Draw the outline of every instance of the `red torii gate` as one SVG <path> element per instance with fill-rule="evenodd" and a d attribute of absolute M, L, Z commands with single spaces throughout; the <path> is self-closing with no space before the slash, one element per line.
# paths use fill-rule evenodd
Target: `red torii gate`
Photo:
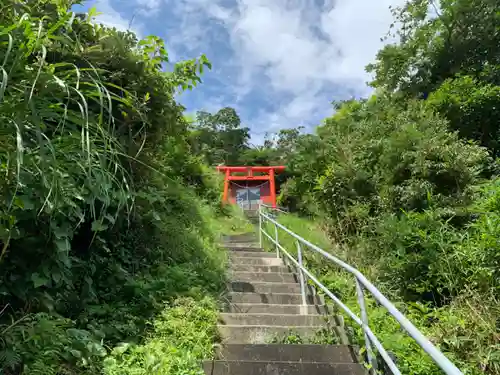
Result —
<path fill-rule="evenodd" d="M 272 207 L 276 207 L 276 191 L 275 176 L 276 174 L 285 170 L 285 166 L 217 166 L 217 171 L 225 173 L 223 200 L 226 204 L 229 200 L 230 181 L 269 181 L 269 189 L 270 197 L 269 197 Z M 246 175 L 232 175 L 232 173 L 246 173 Z M 255 176 L 254 172 L 260 173 Z"/>

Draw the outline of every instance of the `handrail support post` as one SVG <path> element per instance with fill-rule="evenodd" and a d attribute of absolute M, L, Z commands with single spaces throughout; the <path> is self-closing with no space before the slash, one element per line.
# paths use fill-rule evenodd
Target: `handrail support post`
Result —
<path fill-rule="evenodd" d="M 279 247 L 278 228 L 277 224 L 275 222 L 275 245 L 277 258 L 280 258 Z"/>
<path fill-rule="evenodd" d="M 298 258 L 299 268 L 299 276 L 301 292 L 302 300 L 302 305 L 305 306 L 307 305 L 306 290 L 304 273 L 303 272 L 303 264 L 302 247 L 299 241 L 297 240 L 296 242 Z"/>
<path fill-rule="evenodd" d="M 369 364 L 371 364 L 371 368 L 369 371 L 370 375 L 376 375 L 376 362 L 373 353 L 370 340 L 366 330 L 369 326 L 368 316 L 366 307 L 364 294 L 362 285 L 356 277 L 356 287 L 358 302 L 360 308 L 361 316 L 362 327 L 364 335 L 365 344 L 366 350 L 366 359 Z"/>
<path fill-rule="evenodd" d="M 262 217 L 262 207 L 260 201 L 258 207 L 259 225 L 259 247 L 261 248 L 263 247 L 262 238 L 262 230 L 263 230 L 262 226 L 263 222 Z"/>

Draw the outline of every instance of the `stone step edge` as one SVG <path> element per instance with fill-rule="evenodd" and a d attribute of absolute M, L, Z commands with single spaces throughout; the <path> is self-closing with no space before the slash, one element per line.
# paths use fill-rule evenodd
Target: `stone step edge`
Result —
<path fill-rule="evenodd" d="M 232 291 L 227 294 L 232 295 L 241 295 L 245 294 L 252 295 L 275 295 L 279 296 L 284 295 L 288 295 L 297 297 L 298 296 L 302 296 L 302 294 L 300 293 L 278 293 L 268 292 L 264 293 L 254 292 L 234 292 Z"/>
<path fill-rule="evenodd" d="M 244 317 L 271 317 L 278 316 L 286 318 L 291 317 L 289 318 L 300 317 L 319 317 L 323 318 L 326 322 L 339 321 L 339 324 L 335 324 L 335 326 L 342 327 L 345 325 L 344 320 L 342 316 L 337 314 L 324 314 L 320 313 L 316 314 L 280 314 L 264 312 L 262 313 L 232 312 L 219 312 L 219 316 L 222 318 L 226 316 Z M 249 306 L 249 305 L 282 306 L 289 306 L 290 305 L 274 304 L 264 304 L 242 303 L 235 303 L 236 306 L 245 305 Z M 291 306 L 300 306 L 308 307 L 313 306 L 322 307 L 322 305 L 291 305 Z"/>
<path fill-rule="evenodd" d="M 220 244 L 227 249 L 233 249 L 246 248 L 257 249 L 264 252 L 266 251 L 261 247 L 259 243 L 245 242 L 239 242 L 235 243 L 228 243 Z"/>
<path fill-rule="evenodd" d="M 203 362 L 203 367 L 205 374 L 220 374 L 228 375 L 249 374 L 258 375 L 271 374 L 268 369 L 269 365 L 274 370 L 273 374 L 289 374 L 291 369 L 293 374 L 310 375 L 316 374 L 341 375 L 366 375 L 366 370 L 360 363 L 340 363 L 318 362 L 291 362 L 281 361 L 277 362 L 271 361 L 261 361 L 211 360 Z M 231 368 L 231 374 L 229 371 Z"/>
<path fill-rule="evenodd" d="M 221 324 L 217 324 L 217 328 L 226 327 L 230 329 L 234 328 L 236 329 L 240 328 L 251 329 L 285 329 L 292 332 L 294 328 L 299 329 L 308 329 L 312 331 L 318 331 L 326 329 L 333 329 L 336 335 L 340 340 L 341 345 L 350 345 L 349 340 L 345 332 L 345 328 L 341 325 L 334 324 L 336 325 L 331 324 L 327 326 L 324 325 L 320 326 L 313 325 L 305 326 L 299 326 L 259 325 L 255 325 Z M 297 314 L 297 316 L 328 316 L 330 315 L 316 314 Z"/>
<path fill-rule="evenodd" d="M 282 260 L 283 258 L 277 256 L 275 252 L 259 251 L 228 251 L 229 255 L 231 255 L 233 259 L 235 259 L 244 258 L 240 255 L 241 256 L 237 256 L 242 253 L 249 253 L 252 255 L 256 255 L 253 257 L 246 257 L 249 258 L 262 258 L 257 254 L 264 254 L 268 255 L 270 254 L 277 259 L 281 259 Z"/>
<path fill-rule="evenodd" d="M 226 274 L 230 281 L 234 280 L 243 281 L 253 282 L 262 281 L 268 280 L 275 277 L 275 281 L 268 281 L 271 282 L 280 282 L 280 279 L 289 283 L 299 282 L 299 277 L 296 273 L 290 272 L 246 272 L 232 271 L 228 271 Z M 247 278 L 245 279 L 241 278 Z"/>
<path fill-rule="evenodd" d="M 253 254 L 257 258 L 258 258 L 258 254 L 272 254 L 274 257 L 282 259 L 281 257 L 278 257 L 275 251 L 267 251 L 260 248 L 256 248 L 251 247 L 247 248 L 252 250 L 247 251 L 241 250 L 233 250 L 225 248 L 227 249 L 226 253 L 233 256 L 234 257 L 239 257 L 236 255 L 243 253 L 249 253 Z"/>
<path fill-rule="evenodd" d="M 276 254 L 271 252 L 257 251 L 229 251 L 228 254 L 230 258 L 234 258 L 238 259 L 243 258 L 250 258 L 252 259 L 257 258 L 255 259 L 270 258 L 280 259 L 282 258 L 276 256 Z M 267 256 L 260 256 L 257 254 L 264 254 Z M 247 254 L 246 256 L 241 254 Z"/>
<path fill-rule="evenodd" d="M 289 272 L 253 272 L 235 271 L 229 270 L 230 273 L 236 276 L 239 274 L 252 274 L 261 275 L 259 274 L 268 275 L 281 275 L 286 274 L 297 275 L 297 273 L 288 271 Z M 232 280 L 229 281 L 233 281 L 233 278 Z"/>
<path fill-rule="evenodd" d="M 243 292 L 228 290 L 226 295 L 240 295 L 244 294 L 253 295 L 289 295 L 297 297 L 303 295 L 300 293 L 285 293 L 263 292 Z M 320 294 L 308 292 L 306 284 L 306 296 L 311 297 L 317 297 L 323 301 L 322 305 L 312 304 L 318 306 L 326 306 L 334 309 L 338 309 L 338 307 L 333 300 L 326 298 L 327 296 Z M 271 284 L 274 286 L 281 285 L 285 285 L 292 286 L 301 285 L 298 283 L 293 283 L 288 282 L 284 283 L 278 282 L 262 282 L 258 281 L 238 280 L 232 280 L 227 283 L 229 287 L 232 282 L 236 282 L 252 284 Z M 262 303 L 269 306 L 276 305 L 288 305 L 286 304 L 268 304 Z M 247 303 L 243 302 L 240 304 L 247 304 L 254 305 L 259 303 Z M 269 274 L 268 272 L 263 274 Z M 323 302 L 327 301 L 327 303 Z M 311 304 L 307 304 L 308 306 Z"/>
<path fill-rule="evenodd" d="M 245 328 L 250 329 L 254 328 L 259 329 L 288 329 L 292 331 L 293 331 L 294 328 L 300 329 L 307 328 L 312 330 L 317 329 L 317 330 L 321 330 L 325 329 L 325 325 L 316 326 L 318 325 L 308 325 L 300 326 L 302 325 L 294 326 L 271 325 L 250 325 L 228 324 L 217 324 L 217 327 L 225 327 L 230 329 L 235 328 Z M 329 327 L 337 327 L 333 325 Z"/>
<path fill-rule="evenodd" d="M 268 307 L 281 306 L 291 307 L 289 306 L 298 307 L 302 306 L 307 307 L 314 306 L 319 308 L 330 307 L 332 306 L 328 305 L 299 305 L 281 304 L 277 304 L 257 303 L 251 303 L 235 302 L 230 304 L 235 305 L 242 306 L 246 307 L 247 306 L 264 306 Z M 331 316 L 333 315 L 321 314 L 307 314 L 310 315 Z"/>
<path fill-rule="evenodd" d="M 253 271 L 247 267 L 243 268 L 236 268 L 230 267 L 232 268 L 229 268 L 227 273 L 241 273 L 239 272 L 246 273 L 259 273 L 270 274 L 268 273 L 277 274 L 295 274 L 295 272 L 291 271 L 290 270 L 286 268 L 280 269 L 276 271 L 271 269 L 267 271 L 266 271 L 262 269 L 254 268 L 252 269 L 256 271 Z M 259 267 L 275 267 L 273 266 L 256 266 Z"/>
<path fill-rule="evenodd" d="M 297 314 L 253 313 L 249 313 L 243 312 L 244 313 L 232 312 L 220 312 L 219 315 L 219 325 L 227 325 L 226 320 L 233 320 L 233 323 L 229 325 L 236 325 L 241 326 L 245 321 L 254 319 L 257 320 L 264 320 L 270 318 L 270 319 L 278 317 L 284 320 L 289 319 L 299 319 L 301 318 L 307 322 L 310 318 L 315 320 L 310 322 L 314 325 L 321 324 L 328 325 L 337 326 L 337 321 L 336 323 L 335 317 L 326 315 L 318 314 L 309 314 L 305 315 Z M 273 327 L 280 327 L 280 325 L 273 325 Z M 272 324 L 266 324 L 271 326 Z M 247 323 L 242 325 L 248 325 Z M 301 322 L 302 324 L 305 322 Z"/>
<path fill-rule="evenodd" d="M 282 282 L 284 283 L 276 282 L 263 282 L 259 281 L 237 280 L 232 280 L 226 284 L 228 288 L 228 292 L 243 293 L 260 293 L 258 292 L 249 292 L 235 291 L 231 288 L 237 288 L 239 285 L 233 285 L 239 283 L 252 286 L 256 288 L 262 287 L 263 288 L 267 287 L 270 291 L 273 288 L 293 288 L 299 290 L 300 288 L 300 283 L 294 282 Z M 307 296 L 317 296 L 318 294 L 311 290 L 306 285 L 305 291 Z M 272 292 L 265 292 L 264 294 L 270 293 L 275 294 Z M 300 291 L 296 293 L 301 294 Z"/>
<path fill-rule="evenodd" d="M 290 344 L 272 343 L 262 344 L 240 343 L 236 343 L 232 344 L 222 344 L 216 347 L 219 351 L 227 347 L 248 347 L 254 349 L 269 347 L 297 347 L 295 348 L 304 347 L 315 347 L 319 348 L 320 347 L 332 349 L 342 348 L 357 349 L 361 348 L 357 345 L 345 344 L 310 344 L 312 343 L 304 344 Z"/>
<path fill-rule="evenodd" d="M 239 313 L 223 312 L 218 315 L 223 315 L 225 316 L 229 315 L 244 316 L 242 317 L 251 316 L 276 316 L 287 317 L 308 316 L 319 317 L 323 317 L 327 319 L 331 317 L 333 319 L 334 317 L 329 315 L 319 314 L 297 315 L 299 314 L 283 314 L 263 313 Z M 312 305 L 307 305 L 310 306 Z"/>
<path fill-rule="evenodd" d="M 253 257 L 247 256 L 249 257 L 239 256 L 232 256 L 230 260 L 229 261 L 231 262 L 235 260 L 254 260 L 273 259 L 277 259 L 282 260 L 281 258 L 275 257 L 269 258 L 271 257 L 265 257 L 257 256 Z M 249 253 L 253 254 L 256 252 L 246 252 Z M 273 254 L 271 253 L 265 253 L 264 251 L 264 254 Z"/>
<path fill-rule="evenodd" d="M 219 243 L 220 248 L 221 247 L 230 248 L 237 248 L 242 247 L 255 248 L 262 249 L 261 245 L 257 242 L 249 241 L 242 241 L 240 242 L 225 242 Z"/>
<path fill-rule="evenodd" d="M 308 354 L 314 356 L 315 360 L 306 360 L 309 362 L 346 363 L 358 363 L 358 358 L 360 347 L 356 345 L 346 344 L 285 344 L 275 343 L 261 344 L 236 343 L 232 344 L 222 344 L 217 347 L 215 360 L 232 360 L 253 361 L 253 357 L 257 361 L 284 361 L 276 358 L 281 358 L 282 355 L 289 358 L 294 358 L 285 353 L 297 353 L 298 350 L 301 354 L 301 359 L 307 358 L 303 356 L 305 350 Z M 259 358 L 257 356 L 266 356 L 267 359 Z M 324 358 L 328 356 L 329 360 L 319 359 L 317 358 Z M 334 361 L 331 358 L 336 357 Z M 339 358 L 343 358 L 339 362 Z"/>
<path fill-rule="evenodd" d="M 237 255 L 237 254 L 246 252 L 256 254 L 271 254 L 278 258 L 277 253 L 274 251 L 267 251 L 261 248 L 250 247 L 244 248 L 239 248 L 235 247 L 237 248 L 225 248 L 226 252 L 232 255 Z M 247 251 L 243 250 L 245 249 L 250 249 Z"/>
<path fill-rule="evenodd" d="M 235 296 L 251 295 L 266 296 L 274 296 L 278 297 L 285 296 L 290 296 L 293 298 L 301 298 L 303 294 L 299 293 L 281 293 L 267 292 L 263 293 L 259 292 L 241 292 L 229 291 L 227 294 L 228 297 Z M 321 303 L 321 305 L 325 305 L 324 302 L 324 297 L 320 295 L 312 294 L 306 294 L 306 300 L 307 298 L 311 299 L 313 296 L 316 301 Z M 314 306 L 316 303 L 308 303 L 303 306 Z M 297 304 L 299 306 L 303 304 Z"/>
<path fill-rule="evenodd" d="M 233 360 L 215 359 L 213 360 L 204 360 L 203 363 L 213 363 L 211 362 L 220 363 L 238 363 L 259 364 L 263 364 L 270 363 L 278 365 L 282 365 L 301 363 L 299 364 L 310 365 L 318 364 L 323 365 L 330 365 L 334 366 L 339 365 L 347 365 L 351 366 L 356 365 L 361 365 L 360 363 L 352 362 L 339 362 L 331 363 L 333 362 L 315 361 L 282 361 L 260 360 Z M 229 344 L 232 345 L 234 344 Z"/>
<path fill-rule="evenodd" d="M 232 344 L 223 344 L 217 347 L 218 350 L 222 350 L 226 347 L 246 347 L 254 349 L 270 347 L 297 347 L 295 348 L 303 347 L 307 347 L 328 348 L 333 350 L 338 348 L 359 349 L 360 347 L 356 345 L 346 344 L 348 345 L 342 344 L 287 344 L 273 343 L 261 344 L 239 343 Z"/>
<path fill-rule="evenodd" d="M 283 285 L 283 290 L 288 289 L 288 290 L 292 288 L 296 290 L 296 293 L 290 293 L 293 294 L 298 294 L 302 295 L 300 292 L 300 286 L 295 283 L 282 283 L 284 284 L 273 283 L 277 285 L 262 285 L 266 283 L 251 283 L 252 286 L 257 289 L 260 288 L 270 288 L 267 290 L 275 290 L 279 288 Z M 250 292 L 234 290 L 234 289 L 238 289 L 238 285 L 232 284 L 227 284 L 228 289 L 227 293 L 244 293 L 267 294 L 278 294 L 274 292 Z M 314 297 L 318 296 L 318 295 L 306 289 L 306 298 Z M 243 283 L 244 280 L 240 281 L 233 281 L 236 283 Z"/>
<path fill-rule="evenodd" d="M 258 281 L 238 280 L 233 279 L 233 280 L 228 281 L 227 284 L 235 283 L 242 282 L 240 283 L 254 284 L 272 286 L 282 286 L 280 285 L 289 286 L 300 286 L 300 283 L 296 282 L 291 282 L 293 283 L 287 282 L 272 282 Z M 307 286 L 306 284 L 306 288 L 307 290 Z"/>

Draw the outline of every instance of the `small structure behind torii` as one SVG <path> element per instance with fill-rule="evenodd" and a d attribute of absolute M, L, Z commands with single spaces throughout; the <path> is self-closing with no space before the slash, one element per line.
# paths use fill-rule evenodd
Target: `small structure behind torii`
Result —
<path fill-rule="evenodd" d="M 223 200 L 224 203 L 229 203 L 238 204 L 247 209 L 256 209 L 259 203 L 270 204 L 272 207 L 276 207 L 276 188 L 275 175 L 285 170 L 285 166 L 218 166 L 217 170 L 225 174 Z"/>

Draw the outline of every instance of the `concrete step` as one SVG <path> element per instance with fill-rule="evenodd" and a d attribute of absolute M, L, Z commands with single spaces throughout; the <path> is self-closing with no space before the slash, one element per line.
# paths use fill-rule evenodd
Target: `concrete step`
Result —
<path fill-rule="evenodd" d="M 238 265 L 250 265 L 273 266 L 284 266 L 282 259 L 276 257 L 274 253 L 272 258 L 259 256 L 260 257 L 241 257 L 237 256 L 231 257 L 231 266 Z"/>
<path fill-rule="evenodd" d="M 272 252 L 265 252 L 259 249 L 253 249 L 249 248 L 251 249 L 234 250 L 229 252 L 229 256 L 231 260 L 235 258 L 270 258 L 282 260 L 276 256 L 276 253 Z"/>
<path fill-rule="evenodd" d="M 234 280 L 243 281 L 269 282 L 276 282 L 291 283 L 298 282 L 298 278 L 295 274 L 289 273 L 273 273 L 269 272 L 265 273 L 247 272 L 232 272 L 230 277 Z"/>
<path fill-rule="evenodd" d="M 247 325 L 256 326 L 260 325 L 267 326 L 320 326 L 326 324 L 328 320 L 328 316 L 316 315 L 300 315 L 294 314 L 290 315 L 278 314 L 252 314 L 230 313 L 223 313 L 219 315 L 221 320 L 224 324 L 233 325 Z"/>
<path fill-rule="evenodd" d="M 251 265 L 231 264 L 230 269 L 234 272 L 261 272 L 266 273 L 270 272 L 279 273 L 289 273 L 292 271 L 287 267 L 282 265 L 280 266 L 257 265 Z"/>
<path fill-rule="evenodd" d="M 224 243 L 223 246 L 224 247 L 230 250 L 236 250 L 248 248 L 249 249 L 257 249 L 261 251 L 263 251 L 259 243 L 255 242 L 242 242 L 240 243 Z"/>
<path fill-rule="evenodd" d="M 266 293 L 285 293 L 300 294 L 300 284 L 296 283 L 283 283 L 261 282 L 237 281 L 231 281 L 228 286 L 229 290 L 235 292 L 243 292 Z"/>
<path fill-rule="evenodd" d="M 357 362 L 356 355 L 358 348 L 345 345 L 316 345 L 306 344 L 298 345 L 276 344 L 228 344 L 218 349 L 217 358 L 229 361 L 237 360 L 244 361 L 269 361 L 292 362 L 317 362 L 340 363 L 353 363 Z"/>
<path fill-rule="evenodd" d="M 245 234 L 233 235 L 228 235 L 222 236 L 222 241 L 226 243 L 230 243 L 251 242 L 257 242 L 258 240 L 258 236 L 254 233 L 243 233 Z"/>
<path fill-rule="evenodd" d="M 246 216 L 248 220 L 252 223 L 257 224 L 259 223 L 259 216 L 258 212 L 254 214 L 247 214 Z"/>
<path fill-rule="evenodd" d="M 273 304 L 289 304 L 293 305 L 298 304 L 302 304 L 302 297 L 300 294 L 278 293 L 250 293 L 230 292 L 228 298 L 233 303 L 249 303 L 266 304 L 264 303 Z M 315 296 L 307 295 L 307 304 L 323 304 L 321 296 Z"/>
<path fill-rule="evenodd" d="M 297 305 L 267 304 L 243 303 L 232 303 L 228 305 L 228 312 L 237 313 L 252 313 L 257 314 L 261 313 L 274 314 L 283 314 L 292 315 L 290 314 L 309 315 L 324 314 L 329 312 L 328 307 L 320 305 L 309 305 L 307 306 Z"/>
<path fill-rule="evenodd" d="M 222 344 L 260 344 L 271 343 L 275 338 L 280 339 L 290 335 L 293 336 L 298 336 L 305 340 L 313 338 L 316 336 L 318 331 L 325 328 L 324 326 L 282 326 L 246 325 L 218 325 L 218 329 L 222 339 Z M 334 330 L 332 328 L 332 335 L 336 335 Z"/>
<path fill-rule="evenodd" d="M 302 362 L 283 362 L 261 361 L 207 361 L 203 363 L 205 374 L 216 375 L 365 375 L 362 365 L 349 363 L 342 364 L 324 363 Z"/>

